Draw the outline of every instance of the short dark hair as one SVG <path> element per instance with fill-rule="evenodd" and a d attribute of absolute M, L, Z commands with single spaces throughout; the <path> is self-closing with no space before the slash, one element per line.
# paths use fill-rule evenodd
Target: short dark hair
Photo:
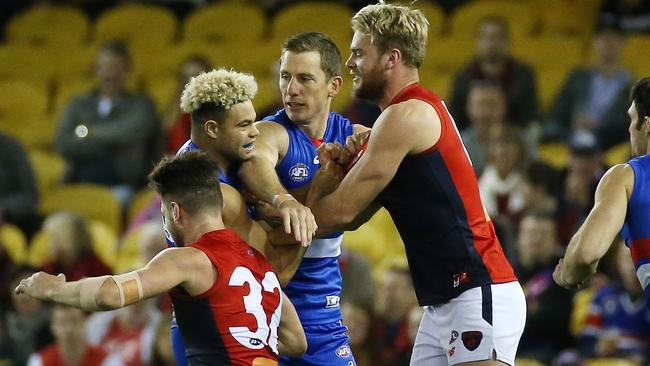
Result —
<path fill-rule="evenodd" d="M 320 54 L 321 62 L 321 68 L 329 78 L 341 75 L 341 55 L 337 46 L 329 36 L 320 32 L 305 32 L 294 35 L 286 40 L 282 47 L 282 53 L 288 51 L 298 53 L 316 51 Z"/>
<path fill-rule="evenodd" d="M 121 57 L 125 61 L 126 65 L 130 67 L 132 65 L 132 61 L 130 53 L 127 45 L 124 41 L 120 40 L 113 40 L 107 42 L 102 46 L 100 50 L 100 54 L 103 53 L 110 53 L 117 56 Z"/>
<path fill-rule="evenodd" d="M 636 109 L 638 113 L 638 119 L 635 128 L 640 131 L 643 122 L 644 117 L 650 117 L 650 77 L 646 77 L 639 80 L 631 87 L 630 94 L 630 102 L 634 102 Z"/>
<path fill-rule="evenodd" d="M 222 104 L 208 102 L 202 104 L 199 108 L 190 113 L 192 124 L 202 125 L 209 120 L 213 120 L 219 123 L 223 122 L 226 117 L 227 111 Z"/>
<path fill-rule="evenodd" d="M 553 223 L 553 224 L 557 226 L 557 221 L 553 213 L 554 212 L 544 210 L 536 209 L 528 209 L 523 213 L 522 220 L 529 217 L 532 218 L 539 220 L 549 221 Z"/>
<path fill-rule="evenodd" d="M 535 186 L 540 187 L 548 194 L 555 196 L 558 192 L 559 180 L 559 172 L 554 167 L 547 163 L 539 160 L 537 160 L 528 164 L 524 171 L 524 175 L 525 179 Z"/>
<path fill-rule="evenodd" d="M 217 172 L 217 165 L 203 152 L 192 151 L 178 156 L 166 156 L 157 164 L 149 175 L 149 185 L 158 192 L 163 199 L 169 199 L 175 201 L 192 215 L 206 209 L 222 212 L 223 200 Z"/>

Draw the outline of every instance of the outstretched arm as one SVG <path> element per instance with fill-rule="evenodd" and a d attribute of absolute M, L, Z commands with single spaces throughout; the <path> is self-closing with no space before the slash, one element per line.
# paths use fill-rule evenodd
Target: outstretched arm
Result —
<path fill-rule="evenodd" d="M 147 298 L 161 294 L 179 285 L 184 285 L 191 294 L 196 287 L 204 287 L 201 277 L 206 275 L 206 270 L 210 271 L 207 275 L 211 278 L 212 268 L 209 259 L 205 256 L 202 264 L 201 252 L 192 248 L 168 248 L 160 253 L 149 262 L 144 268 L 120 275 L 93 277 L 87 278 L 77 281 L 66 282 L 64 274 L 56 276 L 43 272 L 39 272 L 26 279 L 22 280 L 15 290 L 17 294 L 26 294 L 41 300 L 54 302 L 83 309 L 89 311 L 111 310 L 126 306 Z"/>
<path fill-rule="evenodd" d="M 628 164 L 613 166 L 602 178 L 595 193 L 595 201 L 594 206 L 583 224 L 572 238 L 567 248 L 566 254 L 557 266 L 553 274 L 554 279 L 557 284 L 564 287 L 574 287 L 579 285 L 596 271 L 597 264 L 606 253 L 622 227 L 626 216 L 628 200 L 632 193 L 634 182 L 634 174 L 632 169 Z"/>
<path fill-rule="evenodd" d="M 282 310 L 282 314 L 278 332 L 278 347 L 280 354 L 295 357 L 301 356 L 307 350 L 307 343 L 305 334 L 296 311 L 293 305 L 285 294 L 282 293 L 283 299 Z"/>
<path fill-rule="evenodd" d="M 285 128 L 276 123 L 263 121 L 256 124 L 260 132 L 256 140 L 254 153 L 252 158 L 243 163 L 239 172 L 247 187 L 258 199 L 276 208 L 283 221 L 285 232 L 292 233 L 296 239 L 304 245 L 308 244 L 314 235 L 317 226 L 310 209 L 303 205 L 290 195 L 280 181 L 275 170 L 276 166 L 280 160 L 280 155 L 287 151 L 289 140 Z"/>

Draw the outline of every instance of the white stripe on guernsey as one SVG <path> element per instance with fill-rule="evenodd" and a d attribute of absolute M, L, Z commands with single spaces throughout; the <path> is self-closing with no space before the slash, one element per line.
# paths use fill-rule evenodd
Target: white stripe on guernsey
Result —
<path fill-rule="evenodd" d="M 341 246 L 343 235 L 335 238 L 321 239 L 317 239 L 313 240 L 305 254 L 304 258 L 323 258 L 338 257 L 341 253 Z"/>
<path fill-rule="evenodd" d="M 457 136 L 459 139 L 463 148 L 467 158 L 471 166 L 473 166 L 470 156 L 465 146 L 454 119 L 450 112 L 449 111 L 444 101 L 441 100 L 442 104 L 445 109 L 446 112 L 450 118 L 455 131 Z"/>
<path fill-rule="evenodd" d="M 648 263 L 641 265 L 637 270 L 637 275 L 643 288 L 645 289 L 649 287 L 650 285 L 650 263 Z"/>

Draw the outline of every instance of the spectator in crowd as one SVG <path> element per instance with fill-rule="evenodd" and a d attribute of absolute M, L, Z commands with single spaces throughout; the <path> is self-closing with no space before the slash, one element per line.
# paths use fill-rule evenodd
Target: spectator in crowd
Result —
<path fill-rule="evenodd" d="M 126 366 L 133 366 L 148 365 L 151 360 L 151 353 L 157 328 L 159 327 L 161 316 L 155 305 L 155 298 L 136 303 L 120 309 L 108 312 L 100 312 L 92 314 L 88 319 L 87 334 L 88 343 L 101 349 L 110 354 L 118 355 Z"/>
<path fill-rule="evenodd" d="M 52 339 L 49 329 L 50 319 L 50 312 L 48 307 L 43 303 L 35 299 L 16 295 L 14 289 L 24 277 L 30 275 L 34 272 L 24 268 L 22 268 L 12 275 L 10 283 L 11 305 L 3 314 L 4 318 L 2 322 L 5 334 L 4 341 L 7 347 L 3 347 L 6 354 L 0 356 L 0 358 L 10 359 L 12 365 L 25 365 L 30 355 L 37 350 L 50 343 Z"/>
<path fill-rule="evenodd" d="M 518 258 L 517 275 L 526 290 L 527 313 L 526 326 L 520 342 L 518 356 L 535 358 L 541 360 L 545 364 L 549 364 L 552 358 L 562 350 L 572 345 L 569 326 L 572 307 L 573 293 L 565 290 L 554 283 L 552 273 L 559 258 L 558 249 L 555 218 L 550 214 L 528 210 L 521 221 L 517 243 Z"/>
<path fill-rule="evenodd" d="M 558 187 L 560 180 L 559 172 L 554 167 L 543 161 L 537 160 L 529 163 L 524 170 L 520 190 L 523 201 L 523 209 L 544 212 L 555 215 L 557 211 L 558 203 Z"/>
<path fill-rule="evenodd" d="M 560 174 L 558 209 L 558 220 L 559 224 L 558 232 L 560 243 L 568 243 L 578 226 L 584 219 L 593 205 L 593 199 L 596 187 L 606 168 L 602 162 L 601 150 L 593 134 L 584 133 L 574 134 L 571 140 L 569 160 L 567 166 Z"/>
<path fill-rule="evenodd" d="M 372 273 L 372 268 L 369 262 L 361 255 L 353 251 L 349 250 L 343 245 L 341 248 L 341 255 L 339 259 L 343 284 L 342 297 L 342 301 L 350 302 L 368 309 L 373 309 L 376 295 L 376 285 Z"/>
<path fill-rule="evenodd" d="M 63 273 L 68 281 L 75 281 L 84 278 L 112 274 L 111 270 L 93 251 L 92 243 L 93 239 L 87 221 L 83 218 L 75 214 L 64 212 L 51 215 L 45 220 L 43 228 L 49 240 L 50 250 L 49 260 L 43 267 L 43 271 L 53 274 Z"/>
<path fill-rule="evenodd" d="M 126 83 L 131 66 L 131 60 L 127 47 L 122 42 L 112 42 L 105 45 L 99 52 L 97 59 L 96 72 L 98 87 L 85 94 L 73 98 L 66 107 L 60 120 L 54 142 L 55 150 L 65 158 L 70 168 L 65 179 L 69 182 L 86 182 L 104 185 L 112 188 L 119 200 L 124 203 L 128 202 L 135 191 L 144 184 L 146 175 L 156 154 L 159 129 L 159 123 L 156 116 L 154 104 L 148 96 L 128 92 Z"/>
<path fill-rule="evenodd" d="M 511 221 L 513 216 L 521 210 L 523 203 L 520 190 L 522 175 L 527 159 L 526 146 L 520 133 L 516 129 L 500 128 L 491 130 L 488 145 L 488 164 L 479 180 L 479 185 L 482 201 L 488 213 L 493 219 Z"/>
<path fill-rule="evenodd" d="M 581 348 L 584 354 L 589 357 L 619 357 L 628 358 L 641 364 L 650 360 L 650 311 L 646 306 L 646 300 L 628 249 L 622 242 L 617 246 L 616 259 L 620 279 L 599 290 L 594 297 L 581 336 Z"/>
<path fill-rule="evenodd" d="M 545 139 L 561 139 L 569 141 L 572 134 L 587 131 L 595 135 L 601 148 L 606 149 L 617 144 L 628 140 L 627 128 L 629 123 L 626 114 L 629 106 L 628 93 L 632 80 L 630 73 L 622 63 L 623 50 L 625 43 L 625 36 L 617 22 L 601 22 L 597 27 L 593 39 L 593 48 L 595 59 L 594 65 L 586 67 L 580 67 L 571 72 L 557 96 L 550 113 L 549 119 L 543 126 Z"/>
<path fill-rule="evenodd" d="M 408 268 L 395 265 L 388 268 L 382 273 L 380 287 L 378 293 L 374 332 L 373 338 L 376 343 L 377 355 L 379 364 L 389 366 L 409 365 L 410 354 L 412 347 L 409 336 L 409 311 L 417 305 L 417 301 Z"/>
<path fill-rule="evenodd" d="M 19 142 L 10 136 L 0 133 L 0 167 L 0 227 L 4 221 L 19 226 L 29 237 L 39 229 L 40 221 L 37 212 L 39 197 L 34 173 L 26 152 Z"/>
<path fill-rule="evenodd" d="M 526 128 L 532 120 L 536 120 L 538 116 L 537 91 L 534 71 L 528 66 L 514 59 L 510 53 L 510 42 L 508 25 L 505 20 L 493 16 L 489 16 L 482 19 L 479 25 L 476 44 L 476 53 L 474 59 L 456 75 L 453 84 L 451 103 L 451 111 L 458 128 L 462 130 L 468 127 L 470 122 L 467 110 L 470 85 L 475 81 L 486 80 L 491 80 L 498 83 L 504 91 L 507 97 L 506 120 L 510 123 L 521 128 Z"/>
<path fill-rule="evenodd" d="M 344 324 L 348 327 L 348 333 L 350 346 L 354 355 L 355 361 L 357 366 L 371 366 L 376 364 L 376 343 L 371 335 L 373 317 L 373 313 L 371 309 L 353 302 L 349 302 L 344 300 L 341 307 Z"/>
<path fill-rule="evenodd" d="M 185 86 L 191 78 L 203 72 L 209 71 L 212 67 L 209 61 L 201 55 L 192 55 L 184 61 L 177 76 L 177 88 L 166 109 L 166 114 L 164 118 L 164 128 L 167 132 L 167 151 L 172 154 L 176 153 L 185 142 L 190 139 L 191 118 L 189 113 L 183 113 L 180 108 L 180 96 Z"/>
<path fill-rule="evenodd" d="M 600 18 L 606 21 L 616 21 L 620 24 L 622 29 L 627 33 L 642 33 L 646 34 L 650 33 L 650 1 L 646 0 L 606 0 L 602 2 L 600 13 Z"/>
<path fill-rule="evenodd" d="M 110 354 L 103 350 L 99 347 L 90 345 L 86 342 L 84 334 L 86 322 L 86 315 L 81 309 L 59 305 L 53 307 L 51 329 L 56 341 L 56 342 L 48 346 L 31 356 L 27 365 L 30 366 L 48 366 L 71 365 L 96 366 L 124 366 L 119 357 Z"/>

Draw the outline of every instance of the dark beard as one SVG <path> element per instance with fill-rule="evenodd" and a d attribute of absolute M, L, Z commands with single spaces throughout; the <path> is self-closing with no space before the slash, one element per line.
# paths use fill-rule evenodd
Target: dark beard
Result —
<path fill-rule="evenodd" d="M 355 97 L 372 102 L 377 102 L 383 97 L 384 89 L 386 85 L 387 81 L 385 78 L 379 77 L 373 77 L 370 81 L 364 78 L 359 88 L 354 90 Z M 373 73 L 372 77 L 373 76 L 380 74 L 378 73 Z"/>

